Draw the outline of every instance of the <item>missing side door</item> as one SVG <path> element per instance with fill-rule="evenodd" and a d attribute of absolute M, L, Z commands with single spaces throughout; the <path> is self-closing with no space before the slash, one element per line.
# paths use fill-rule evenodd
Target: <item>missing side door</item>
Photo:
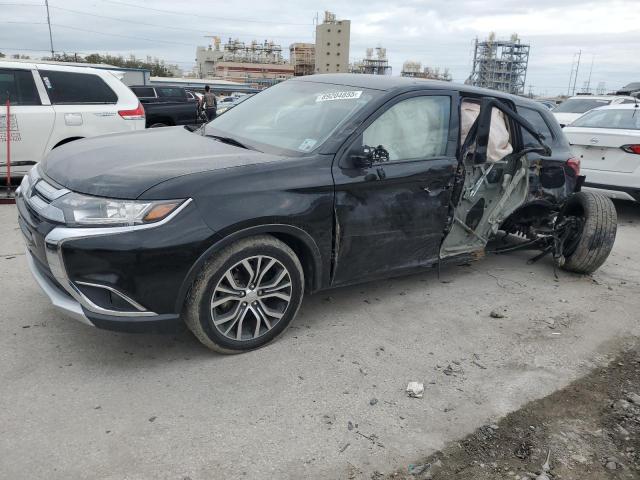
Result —
<path fill-rule="evenodd" d="M 504 220 L 527 200 L 529 189 L 529 169 L 528 152 L 544 150 L 548 154 L 548 147 L 542 143 L 544 138 L 532 125 L 501 102 L 493 98 L 485 98 L 480 101 L 468 99 L 462 100 L 461 119 L 460 183 L 456 189 L 458 193 L 452 200 L 452 219 L 449 230 L 441 246 L 440 255 L 443 259 L 457 255 L 482 250 L 497 231 Z M 541 144 L 541 148 L 516 149 L 517 140 L 512 127 L 515 123 L 530 131 Z"/>

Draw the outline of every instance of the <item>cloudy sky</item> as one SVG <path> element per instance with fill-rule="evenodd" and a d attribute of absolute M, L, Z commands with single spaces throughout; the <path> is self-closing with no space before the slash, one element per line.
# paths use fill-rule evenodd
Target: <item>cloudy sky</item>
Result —
<path fill-rule="evenodd" d="M 156 56 L 187 69 L 193 67 L 196 45 L 207 45 L 206 35 L 239 38 L 243 41 L 273 39 L 286 47 L 294 41 L 313 41 L 313 20 L 326 9 L 352 21 L 351 60 L 363 57 L 367 47 L 385 46 L 395 75 L 399 75 L 404 60 L 419 60 L 423 65 L 450 69 L 455 81 L 464 81 L 470 72 L 474 37 L 486 38 L 492 30 L 500 38 L 507 38 L 516 31 L 523 41 L 532 44 L 527 82 L 536 93 L 549 95 L 567 92 L 572 62 L 578 51 L 582 49 L 582 61 L 577 83 L 578 90 L 587 80 L 593 59 L 592 89 L 602 81 L 610 91 L 632 81 L 640 81 L 640 11 L 638 0 L 603 1 L 575 0 L 539 0 L 535 1 L 511 0 L 484 1 L 480 0 L 366 0 L 337 1 L 285 0 L 273 1 L 191 0 L 187 1 L 153 0 L 49 0 L 55 51 L 90 53 L 134 54 L 139 57 Z M 44 56 L 49 44 L 45 9 L 40 0 L 0 1 L 0 52 Z"/>

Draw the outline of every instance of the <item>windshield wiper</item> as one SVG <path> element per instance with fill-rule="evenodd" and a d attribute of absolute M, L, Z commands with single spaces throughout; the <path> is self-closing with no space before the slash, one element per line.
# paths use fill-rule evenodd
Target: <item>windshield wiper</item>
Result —
<path fill-rule="evenodd" d="M 254 149 L 250 147 L 231 137 L 221 136 L 209 134 L 205 135 L 205 136 L 213 138 L 223 143 L 225 143 L 236 146 L 241 148 L 253 150 Z"/>

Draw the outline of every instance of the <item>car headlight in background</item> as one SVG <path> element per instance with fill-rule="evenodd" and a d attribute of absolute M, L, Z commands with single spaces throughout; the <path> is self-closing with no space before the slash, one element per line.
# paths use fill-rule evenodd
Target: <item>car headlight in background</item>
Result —
<path fill-rule="evenodd" d="M 123 200 L 88 196 L 75 193 L 69 193 L 53 201 L 52 205 L 63 212 L 66 224 L 70 226 L 129 226 L 152 223 L 164 219 L 182 204 L 185 200 L 149 201 Z"/>

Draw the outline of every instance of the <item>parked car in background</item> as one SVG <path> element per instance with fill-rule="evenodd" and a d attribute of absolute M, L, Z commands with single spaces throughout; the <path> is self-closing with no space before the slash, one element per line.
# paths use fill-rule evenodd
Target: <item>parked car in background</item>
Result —
<path fill-rule="evenodd" d="M 519 245 L 552 254 L 557 265 L 574 272 L 592 273 L 607 259 L 616 235 L 616 210 L 608 197 L 581 191 L 580 166 L 550 111 L 536 102 L 499 92 L 443 82 L 374 75 L 329 74 L 298 77 L 275 85 L 210 122 L 196 133 L 179 127 L 98 138 L 55 151 L 25 178 L 17 194 L 19 221 L 28 248 L 26 259 L 35 278 L 56 306 L 85 323 L 108 329 L 138 331 L 184 321 L 203 345 L 228 354 L 255 349 L 277 338 L 295 318 L 304 293 L 407 273 L 446 262 L 459 262 L 481 257 L 488 243 L 501 230 L 526 235 L 530 240 Z"/>
<path fill-rule="evenodd" d="M 221 106 L 219 105 L 216 111 L 216 114 L 219 115 L 227 111 L 250 98 L 255 94 L 247 94 L 236 98 L 231 102 L 224 102 Z"/>
<path fill-rule="evenodd" d="M 603 107 L 589 111 L 564 129 L 575 155 L 581 159 L 582 171 L 586 176 L 585 189 L 594 189 L 612 198 L 640 201 L 640 103 L 638 104 L 620 104 Z"/>
<path fill-rule="evenodd" d="M 231 106 L 235 102 L 238 97 L 234 96 L 227 96 L 225 97 L 219 97 L 217 98 L 217 102 L 216 115 L 218 115 L 222 113 Z"/>
<path fill-rule="evenodd" d="M 556 102 L 549 100 L 535 100 L 539 103 L 551 110 L 555 109 L 557 106 Z"/>
<path fill-rule="evenodd" d="M 130 87 L 140 100 L 144 106 L 146 114 L 146 124 L 147 128 L 153 128 L 180 125 L 194 125 L 202 123 L 197 114 L 197 107 L 198 101 L 196 95 L 182 87 L 176 86 L 163 86 L 137 85 Z"/>
<path fill-rule="evenodd" d="M 630 103 L 635 103 L 635 98 L 628 96 L 602 96 L 582 95 L 569 98 L 553 109 L 553 113 L 561 127 L 564 127 L 572 122 L 588 111 L 603 106 Z"/>
<path fill-rule="evenodd" d="M 42 63 L 32 63 L 5 61 L 0 60 L 0 143 L 6 142 L 6 100 L 10 101 L 11 174 L 18 177 L 23 175 L 49 152 L 63 144 L 86 137 L 145 129 L 145 113 L 138 99 L 119 79 L 107 70 Z M 0 177 L 7 177 L 7 154 L 4 146 L 0 151 Z"/>

